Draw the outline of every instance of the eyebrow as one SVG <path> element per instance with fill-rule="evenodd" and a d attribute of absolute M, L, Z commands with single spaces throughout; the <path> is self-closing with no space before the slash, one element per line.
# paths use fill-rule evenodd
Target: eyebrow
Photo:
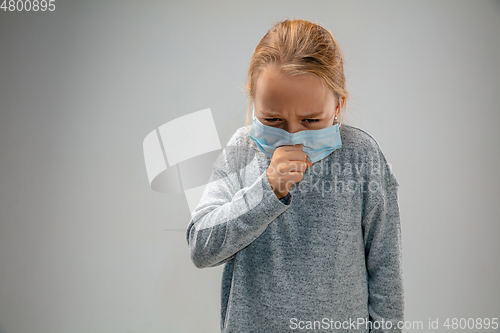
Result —
<path fill-rule="evenodd" d="M 305 118 L 311 118 L 319 116 L 323 114 L 323 112 L 322 111 L 318 111 L 320 112 L 313 113 L 306 115 L 302 115 L 298 117 Z"/>
<path fill-rule="evenodd" d="M 323 114 L 322 110 L 318 112 L 305 115 L 299 115 L 299 118 L 311 118 L 319 116 Z M 280 118 L 281 116 L 281 114 L 269 112 L 262 111 L 263 115 L 266 117 L 273 117 Z"/>

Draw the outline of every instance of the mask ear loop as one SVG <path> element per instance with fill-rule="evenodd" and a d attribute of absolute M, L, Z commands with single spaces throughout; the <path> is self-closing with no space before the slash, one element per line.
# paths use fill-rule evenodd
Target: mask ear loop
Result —
<path fill-rule="evenodd" d="M 255 120 L 255 112 L 254 103 L 252 103 L 252 119 Z"/>
<path fill-rule="evenodd" d="M 340 108 L 339 115 L 339 121 L 338 119 L 339 126 L 339 130 L 342 125 L 342 101 L 343 100 L 339 99 L 339 110 Z"/>

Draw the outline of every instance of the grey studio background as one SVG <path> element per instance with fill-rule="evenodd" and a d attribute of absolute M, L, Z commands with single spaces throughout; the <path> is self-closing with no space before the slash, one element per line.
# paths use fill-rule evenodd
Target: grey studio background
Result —
<path fill-rule="evenodd" d="M 137 332 L 219 332 L 220 313 L 220 280 L 223 266 L 198 270 L 189 259 L 185 230 L 191 217 L 184 194 L 155 192 L 149 187 L 142 148 L 143 138 L 156 127 L 187 114 L 210 107 L 222 146 L 244 122 L 247 102 L 243 92 L 250 56 L 273 22 L 286 18 L 300 18 L 320 22 L 332 31 L 344 54 L 349 94 L 346 123 L 364 129 L 378 141 L 400 184 L 399 197 L 402 225 L 406 320 L 423 322 L 424 328 L 413 331 L 428 332 L 428 320 L 439 319 L 440 329 L 446 318 L 500 318 L 499 216 L 500 180 L 499 136 L 500 112 L 500 1 L 260 1 L 234 2 L 88 1 L 55 1 L 55 12 L 20 13 L 0 11 L 0 333 Z"/>

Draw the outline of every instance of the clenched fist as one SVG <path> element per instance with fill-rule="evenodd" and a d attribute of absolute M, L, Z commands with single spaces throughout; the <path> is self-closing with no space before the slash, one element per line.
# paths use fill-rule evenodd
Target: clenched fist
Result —
<path fill-rule="evenodd" d="M 281 146 L 274 151 L 270 164 L 266 172 L 267 177 L 272 189 L 278 198 L 280 199 L 286 196 L 293 184 L 298 182 L 303 179 L 303 174 L 306 170 L 306 168 L 311 166 L 312 162 L 307 159 L 307 155 L 303 151 L 302 145 L 298 144 L 294 145 Z"/>

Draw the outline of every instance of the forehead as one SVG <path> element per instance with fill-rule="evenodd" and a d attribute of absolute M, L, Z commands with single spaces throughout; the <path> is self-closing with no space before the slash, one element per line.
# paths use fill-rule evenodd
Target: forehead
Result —
<path fill-rule="evenodd" d="M 312 74 L 289 75 L 272 66 L 268 66 L 260 74 L 256 81 L 255 98 L 256 103 L 264 110 L 279 112 L 283 110 L 310 111 L 314 111 L 325 110 L 334 100 L 333 94 L 324 82 L 318 77 Z"/>

